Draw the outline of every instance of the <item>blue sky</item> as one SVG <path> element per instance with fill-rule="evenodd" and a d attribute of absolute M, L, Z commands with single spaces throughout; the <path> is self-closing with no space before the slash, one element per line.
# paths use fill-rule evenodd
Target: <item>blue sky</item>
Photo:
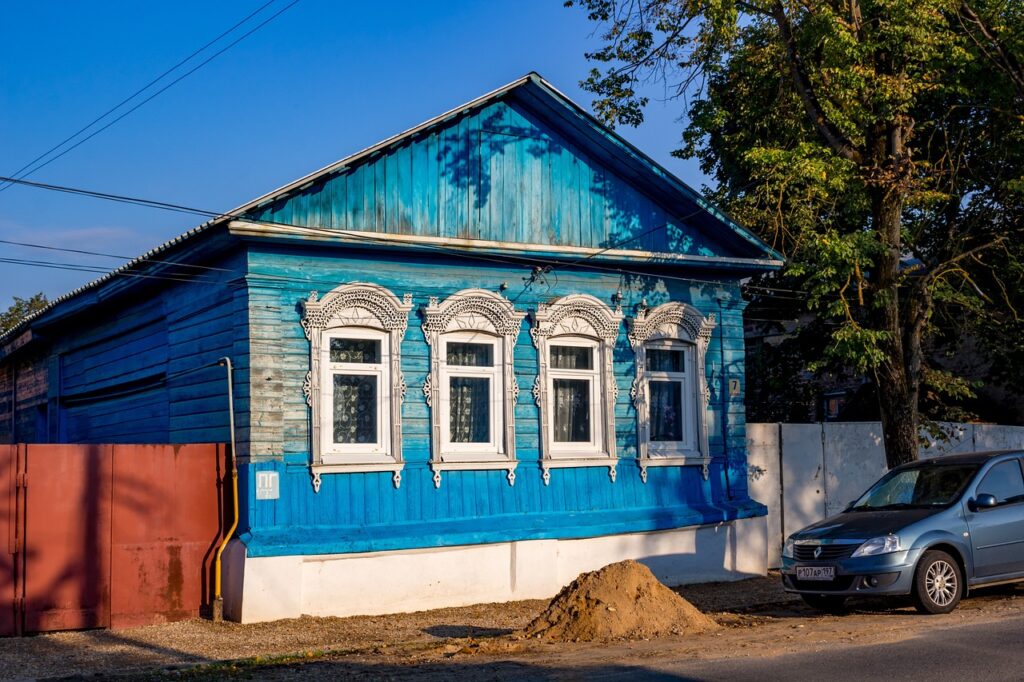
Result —
<path fill-rule="evenodd" d="M 115 125 L 27 179 L 224 211 L 534 70 L 588 108 L 592 98 L 577 86 L 590 67 L 583 54 L 599 45 L 594 27 L 580 10 L 563 8 L 561 0 L 517 0 L 513 2 L 374 2 L 303 0 L 261 29 Z M 78 129 L 267 1 L 40 2 L 4 3 L 0 43 L 0 175 L 8 175 Z M 203 221 L 199 218 L 21 187 L 0 191 L 0 239 L 135 256 Z M 653 101 L 642 127 L 619 132 L 697 189 L 705 179 L 694 164 L 669 156 L 679 139 L 682 103 Z M 0 263 L 0 307 L 41 290 L 53 298 L 98 276 L 94 274 Z M 111 269 L 122 261 L 94 256 L 78 256 L 0 244 L 0 257 L 81 263 Z M 291 0 L 280 0 L 218 45 L 224 45 Z M 183 68 L 182 72 L 219 48 L 214 47 Z M 655 101 L 663 94 L 656 87 L 649 93 Z"/>

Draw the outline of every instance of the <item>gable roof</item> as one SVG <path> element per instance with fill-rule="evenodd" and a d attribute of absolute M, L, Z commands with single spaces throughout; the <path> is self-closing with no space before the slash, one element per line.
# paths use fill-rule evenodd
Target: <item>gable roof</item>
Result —
<path fill-rule="evenodd" d="M 0 343 L 7 343 L 31 322 L 47 314 L 57 306 L 90 290 L 144 267 L 168 262 L 160 258 L 218 226 L 242 223 L 246 225 L 275 223 L 251 218 L 254 211 L 307 188 L 322 179 L 345 170 L 458 117 L 507 97 L 513 98 L 540 114 L 570 137 L 587 143 L 587 150 L 597 155 L 597 160 L 614 166 L 618 174 L 706 232 L 724 236 L 742 254 L 741 258 L 720 260 L 745 262 L 754 270 L 778 269 L 783 263 L 783 257 L 755 235 L 735 222 L 666 169 L 598 120 L 535 72 L 531 72 L 507 84 L 382 141 L 297 179 L 183 233 L 96 279 L 51 301 L 46 307 L 27 317 L 14 327 L 0 335 Z M 714 262 L 719 258 L 703 256 L 683 256 L 677 260 L 698 263 Z M 623 254 L 628 252 L 612 247 L 596 251 Z M 667 254 L 645 254 L 662 257 L 661 262 L 674 262 L 678 259 L 663 259 Z M 467 240 L 462 248 L 473 248 L 473 240 Z M 338 234 L 344 238 L 346 231 L 336 230 Z"/>

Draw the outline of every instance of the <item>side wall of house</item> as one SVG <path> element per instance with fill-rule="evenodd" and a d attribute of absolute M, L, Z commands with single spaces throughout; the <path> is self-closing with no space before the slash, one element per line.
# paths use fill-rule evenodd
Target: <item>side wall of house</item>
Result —
<path fill-rule="evenodd" d="M 7 438 L 23 442 L 151 443 L 226 442 L 229 438 L 225 369 L 216 364 L 219 357 L 232 356 L 240 372 L 236 382 L 243 400 L 247 383 L 246 302 L 244 282 L 244 256 L 238 255 L 192 271 L 186 281 L 156 279 L 139 294 L 125 294 L 92 304 L 80 315 L 46 325 L 33 346 L 0 361 L 0 413 L 13 403 L 17 430 Z M 16 376 L 13 398 L 9 387 Z"/>
<path fill-rule="evenodd" d="M 249 328 L 252 339 L 252 380 L 250 403 L 251 460 L 243 470 L 247 501 L 243 532 L 249 556 L 358 552 L 531 539 L 585 537 L 673 528 L 761 514 L 763 509 L 747 497 L 745 478 L 745 431 L 742 396 L 728 392 L 729 381 L 743 375 L 742 303 L 736 284 L 717 284 L 709 273 L 641 276 L 560 268 L 529 283 L 531 268 L 441 256 L 382 254 L 341 250 L 254 246 L 249 253 Z M 709 479 L 704 480 L 700 466 L 651 467 L 643 483 L 636 460 L 636 414 L 629 394 L 635 371 L 634 355 L 622 325 L 614 350 L 614 373 L 618 391 L 614 423 L 619 464 L 613 481 L 606 466 L 552 469 L 549 486 L 543 483 L 539 459 L 539 412 L 531 392 L 538 369 L 538 355 L 529 335 L 530 318 L 524 320 L 514 350 L 514 367 L 519 389 L 515 410 L 517 467 L 514 485 L 510 485 L 504 471 L 446 471 L 439 488 L 431 481 L 429 412 L 422 387 L 429 370 L 429 351 L 421 326 L 420 310 L 432 295 L 442 299 L 464 288 L 477 287 L 497 292 L 502 286 L 519 311 L 529 312 L 563 294 L 586 293 L 610 304 L 620 290 L 625 314 L 631 317 L 642 300 L 652 307 L 669 300 L 687 303 L 718 317 L 704 367 L 712 393 L 707 412 L 711 462 Z M 322 295 L 341 284 L 355 281 L 379 284 L 399 297 L 410 293 L 415 306 L 401 348 L 401 364 L 408 390 L 402 410 L 404 468 L 400 488 L 393 485 L 391 473 L 324 473 L 320 491 L 315 493 L 310 480 L 310 412 L 303 393 L 303 381 L 310 368 L 310 346 L 301 328 L 301 303 L 314 289 Z M 255 471 L 276 471 L 280 478 L 280 499 L 255 500 Z"/>

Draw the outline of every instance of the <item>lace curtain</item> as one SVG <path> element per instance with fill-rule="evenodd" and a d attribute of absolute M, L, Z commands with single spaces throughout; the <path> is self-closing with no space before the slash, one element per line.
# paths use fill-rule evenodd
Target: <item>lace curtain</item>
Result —
<path fill-rule="evenodd" d="M 650 391 L 650 432 L 652 441 L 668 441 L 673 442 L 682 440 L 682 424 L 681 383 L 676 381 L 651 381 L 649 385 Z"/>
<path fill-rule="evenodd" d="M 334 374 L 334 426 L 333 441 L 340 444 L 377 443 L 377 404 L 378 400 L 377 375 L 356 375 Z"/>
<path fill-rule="evenodd" d="M 490 391 L 490 379 L 475 377 L 450 377 L 450 440 L 454 443 L 486 443 L 490 441 L 490 407 L 489 403 Z"/>
<path fill-rule="evenodd" d="M 590 442 L 590 381 L 586 380 L 566 379 L 553 379 L 554 397 L 554 441 L 559 442 Z"/>

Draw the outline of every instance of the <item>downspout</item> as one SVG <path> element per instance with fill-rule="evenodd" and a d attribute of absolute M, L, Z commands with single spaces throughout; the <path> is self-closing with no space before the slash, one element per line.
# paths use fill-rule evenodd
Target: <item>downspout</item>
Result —
<path fill-rule="evenodd" d="M 236 455 L 235 412 L 233 396 L 233 367 L 230 358 L 226 356 L 219 359 L 218 364 L 226 367 L 228 399 L 229 403 L 230 455 L 232 486 L 233 515 L 231 525 L 225 534 L 224 538 L 216 553 L 215 566 L 215 586 L 212 616 L 214 621 L 223 621 L 222 572 L 222 554 L 238 526 L 239 514 L 238 475 Z"/>
<path fill-rule="evenodd" d="M 727 375 L 724 348 L 724 336 L 725 326 L 723 302 L 721 296 L 716 300 L 719 308 L 719 349 L 722 371 L 719 380 L 719 387 L 721 398 L 721 405 L 722 413 L 721 424 L 723 448 L 725 489 L 727 500 L 732 501 L 733 497 L 730 478 L 730 465 L 728 439 L 728 432 L 729 380 Z"/>

